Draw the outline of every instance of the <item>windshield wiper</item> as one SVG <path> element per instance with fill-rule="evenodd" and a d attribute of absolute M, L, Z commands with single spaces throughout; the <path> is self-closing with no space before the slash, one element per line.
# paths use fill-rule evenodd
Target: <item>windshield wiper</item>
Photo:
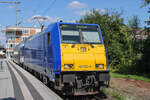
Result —
<path fill-rule="evenodd" d="M 83 34 L 81 30 L 82 29 L 79 29 L 80 41 L 82 45 L 84 39 Z"/>
<path fill-rule="evenodd" d="M 94 45 L 90 43 L 89 43 L 92 48 L 94 48 Z"/>
<path fill-rule="evenodd" d="M 94 48 L 94 45 L 93 44 L 89 42 L 85 42 L 85 44 L 88 44 L 92 47 L 90 48 Z"/>
<path fill-rule="evenodd" d="M 75 44 L 71 44 L 73 45 L 70 47 L 74 48 L 75 46 Z"/>

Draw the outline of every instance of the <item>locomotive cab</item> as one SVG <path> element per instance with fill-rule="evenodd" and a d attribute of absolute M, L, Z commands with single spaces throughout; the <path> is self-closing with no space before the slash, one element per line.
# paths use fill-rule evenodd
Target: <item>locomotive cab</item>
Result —
<path fill-rule="evenodd" d="M 61 44 L 60 43 L 61 55 L 61 69 L 60 67 L 61 73 L 61 81 L 62 87 L 61 87 L 64 92 L 68 92 L 65 94 L 72 94 L 77 95 L 94 94 L 98 93 L 100 87 L 103 86 L 108 86 L 109 84 L 110 77 L 109 75 L 109 71 L 107 63 L 107 57 L 101 32 L 99 26 L 95 24 L 82 24 L 84 25 L 78 24 L 60 24 Z"/>

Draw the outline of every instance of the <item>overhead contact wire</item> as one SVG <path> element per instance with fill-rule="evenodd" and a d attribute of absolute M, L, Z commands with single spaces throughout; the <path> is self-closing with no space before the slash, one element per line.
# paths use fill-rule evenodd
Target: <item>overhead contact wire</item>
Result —
<path fill-rule="evenodd" d="M 48 11 L 52 8 L 56 1 L 57 0 L 53 0 L 53 2 L 51 3 L 47 9 L 46 8 L 42 14 L 43 15 L 45 15 L 47 12 Z"/>

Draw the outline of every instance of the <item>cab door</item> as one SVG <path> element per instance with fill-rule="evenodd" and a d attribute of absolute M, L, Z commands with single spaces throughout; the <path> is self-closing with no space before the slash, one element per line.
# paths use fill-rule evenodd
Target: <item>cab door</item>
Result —
<path fill-rule="evenodd" d="M 44 54 L 45 58 L 44 56 L 45 67 L 46 73 L 48 77 L 49 77 L 51 81 L 52 81 L 54 77 L 53 73 L 54 75 L 53 70 L 54 72 L 53 67 L 53 57 L 52 50 L 51 39 L 51 35 L 49 31 L 48 34 L 47 32 L 44 38 L 44 52 L 45 50 Z"/>

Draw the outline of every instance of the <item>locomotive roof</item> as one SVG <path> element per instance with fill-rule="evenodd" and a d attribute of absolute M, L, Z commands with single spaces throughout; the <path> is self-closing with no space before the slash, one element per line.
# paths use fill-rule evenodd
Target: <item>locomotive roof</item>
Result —
<path fill-rule="evenodd" d="M 94 24 L 82 23 L 73 23 L 61 22 L 57 22 L 55 23 L 62 24 L 70 24 L 83 25 L 93 25 L 91 26 L 95 25 L 93 26 L 98 26 L 98 24 Z"/>

